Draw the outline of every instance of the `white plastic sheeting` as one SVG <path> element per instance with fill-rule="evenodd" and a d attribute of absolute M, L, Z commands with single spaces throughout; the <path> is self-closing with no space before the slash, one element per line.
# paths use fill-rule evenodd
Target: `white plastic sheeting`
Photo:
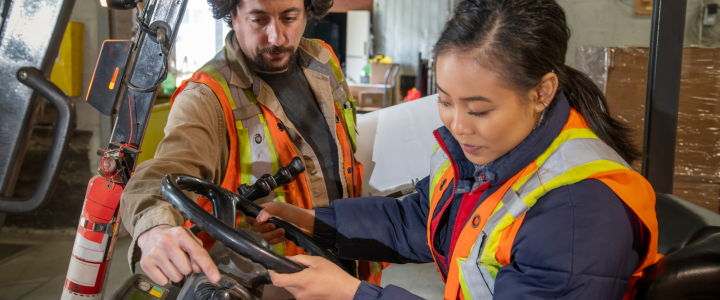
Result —
<path fill-rule="evenodd" d="M 432 95 L 421 99 L 387 108 L 371 113 L 358 116 L 358 144 L 357 159 L 364 164 L 363 196 L 371 195 L 385 195 L 393 192 L 412 187 L 412 182 L 430 175 L 430 157 L 436 144 L 433 131 L 443 125 L 439 117 L 437 99 L 437 95 Z"/>

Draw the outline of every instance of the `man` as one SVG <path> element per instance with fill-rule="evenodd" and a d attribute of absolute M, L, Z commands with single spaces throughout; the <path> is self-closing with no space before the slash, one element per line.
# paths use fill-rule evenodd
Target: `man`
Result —
<path fill-rule="evenodd" d="M 187 273 L 204 271 L 214 283 L 220 279 L 219 273 L 203 246 L 209 243 L 191 235 L 183 228 L 184 218 L 162 198 L 159 183 L 162 176 L 168 173 L 183 173 L 200 177 L 233 191 L 241 184 L 251 184 L 262 175 L 272 173 L 296 156 L 302 157 L 307 171 L 294 182 L 276 191 L 258 203 L 270 201 L 286 202 L 302 207 L 326 206 L 335 199 L 359 196 L 362 183 L 362 165 L 354 159 L 354 103 L 332 51 L 322 42 L 302 38 L 308 17 L 323 17 L 332 5 L 332 0 L 208 0 L 215 18 L 224 19 L 233 29 L 226 38 L 224 49 L 180 87 L 173 98 L 173 105 L 165 130 L 166 136 L 160 144 L 154 158 L 138 166 L 121 198 L 121 213 L 126 227 L 133 237 L 129 258 L 132 270 L 138 259 L 143 270 L 158 284 L 180 281 Z M 302 253 L 291 244 L 284 243 L 284 231 L 275 229 L 263 237 L 278 245 L 275 250 L 287 256 Z M 380 266 L 360 262 L 357 270 L 361 278 L 379 283 Z"/>

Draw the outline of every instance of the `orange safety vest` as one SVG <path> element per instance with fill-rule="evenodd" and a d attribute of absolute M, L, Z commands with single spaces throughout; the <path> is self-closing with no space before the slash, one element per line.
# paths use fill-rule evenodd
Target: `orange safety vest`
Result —
<path fill-rule="evenodd" d="M 277 172 L 279 167 L 287 165 L 293 158 L 299 156 L 288 134 L 287 128 L 273 112 L 263 105 L 257 102 L 256 96 L 251 89 L 243 90 L 235 86 L 229 86 L 231 72 L 230 64 L 235 63 L 229 57 L 227 50 L 223 49 L 208 63 L 181 84 L 171 99 L 171 106 L 179 93 L 183 91 L 188 82 L 202 83 L 208 86 L 218 98 L 222 106 L 227 130 L 230 138 L 230 156 L 221 186 L 233 192 L 242 184 L 250 185 L 263 175 Z M 355 159 L 355 117 L 356 111 L 355 100 L 346 93 L 340 84 L 344 78 L 340 70 L 338 61 L 330 46 L 319 40 L 312 40 L 331 52 L 333 57 L 327 65 L 332 74 L 326 74 L 329 78 L 335 103 L 336 131 L 342 154 L 342 163 L 349 197 L 360 197 L 362 190 L 363 165 Z M 272 201 L 285 202 L 306 209 L 314 207 L 305 173 L 300 175 L 293 182 L 275 190 L 269 197 Z M 380 286 L 381 271 L 386 265 L 381 263 L 369 262 L 358 262 L 358 277 Z M 305 253 L 289 241 L 276 245 L 275 251 L 287 257 Z M 208 250 L 215 241 L 208 235 L 202 232 L 199 236 Z M 212 211 L 212 204 L 206 199 L 200 197 L 198 204 L 208 211 Z M 272 166 L 272 169 L 260 169 L 261 165 Z M 238 225 L 243 221 L 238 215 Z M 187 221 L 186 226 L 192 225 Z"/>
<path fill-rule="evenodd" d="M 461 230 L 449 263 L 444 296 L 445 300 L 464 299 L 492 299 L 494 292 L 494 284 L 498 270 L 512 261 L 511 252 L 516 235 L 522 224 L 526 212 L 544 195 L 556 188 L 588 179 L 600 180 L 613 190 L 637 215 L 650 234 L 648 247 L 631 279 L 624 299 L 634 299 L 635 282 L 643 276 L 643 270 L 661 259 L 662 255 L 657 253 L 658 237 L 658 227 L 655 210 L 655 193 L 646 179 L 632 169 L 615 151 L 596 136 L 579 113 L 572 108 L 570 116 L 562 131 L 549 148 L 534 161 L 509 180 L 498 190 L 481 203 Z M 435 212 L 437 205 L 455 177 L 454 164 L 448 154 L 437 145 L 431 162 L 430 211 Z M 427 228 L 427 236 L 432 253 L 434 235 L 431 231 L 433 218 L 429 217 Z M 439 259 L 433 254 L 436 264 Z"/>

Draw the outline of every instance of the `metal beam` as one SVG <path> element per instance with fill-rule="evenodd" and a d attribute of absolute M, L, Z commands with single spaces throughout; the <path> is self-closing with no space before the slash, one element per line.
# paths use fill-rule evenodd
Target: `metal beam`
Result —
<path fill-rule="evenodd" d="M 112 134 L 111 143 L 115 142 L 120 144 L 131 143 L 136 144 L 140 149 L 152 109 L 160 88 L 146 92 L 140 92 L 124 87 L 121 94 L 117 118 Z M 130 60 L 132 64 L 127 66 L 130 83 L 141 88 L 151 87 L 158 78 L 163 68 L 163 56 L 160 45 L 147 34 L 140 31 L 136 47 Z M 167 39 L 168 50 L 171 50 L 180 27 L 183 15 L 189 0 L 154 0 L 146 2 L 146 7 L 141 18 L 145 23 L 151 27 L 158 22 L 166 22 L 168 26 Z M 136 155 L 132 155 L 133 160 L 137 159 Z M 133 165 L 130 169 L 135 170 Z"/>
<path fill-rule="evenodd" d="M 683 45 L 687 0 L 654 0 L 652 15 L 652 24 L 648 71 L 645 125 L 643 146 L 642 173 L 652 185 L 656 192 L 671 194 L 673 190 L 673 182 L 679 99 Z"/>

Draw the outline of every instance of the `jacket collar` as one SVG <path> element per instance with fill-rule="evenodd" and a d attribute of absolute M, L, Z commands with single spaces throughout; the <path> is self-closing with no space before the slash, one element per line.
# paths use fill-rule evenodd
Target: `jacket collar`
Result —
<path fill-rule="evenodd" d="M 554 100 L 554 105 L 551 105 L 546 116 L 546 124 L 532 131 L 528 137 L 511 151 L 496 160 L 488 166 L 485 172 L 486 179 L 490 181 L 491 186 L 502 185 L 528 165 L 544 152 L 561 132 L 567 122 L 570 112 L 570 106 L 568 101 L 563 92 L 559 90 Z M 438 142 L 443 144 L 441 148 L 446 149 L 446 154 L 456 163 L 456 178 L 461 179 L 472 179 L 475 169 L 474 164 L 467 159 L 457 141 L 446 127 L 441 127 L 436 132 L 440 138 Z"/>
<path fill-rule="evenodd" d="M 237 40 L 236 35 L 234 31 L 230 31 L 225 38 L 225 43 L 228 54 L 229 63 L 232 70 L 230 84 L 245 89 L 251 88 L 257 97 L 260 94 L 261 88 L 260 80 L 253 69 L 249 66 Z M 322 46 L 303 37 L 296 52 L 300 58 L 301 66 L 308 67 L 314 60 L 323 65 L 327 63 L 332 56 L 330 52 Z"/>

